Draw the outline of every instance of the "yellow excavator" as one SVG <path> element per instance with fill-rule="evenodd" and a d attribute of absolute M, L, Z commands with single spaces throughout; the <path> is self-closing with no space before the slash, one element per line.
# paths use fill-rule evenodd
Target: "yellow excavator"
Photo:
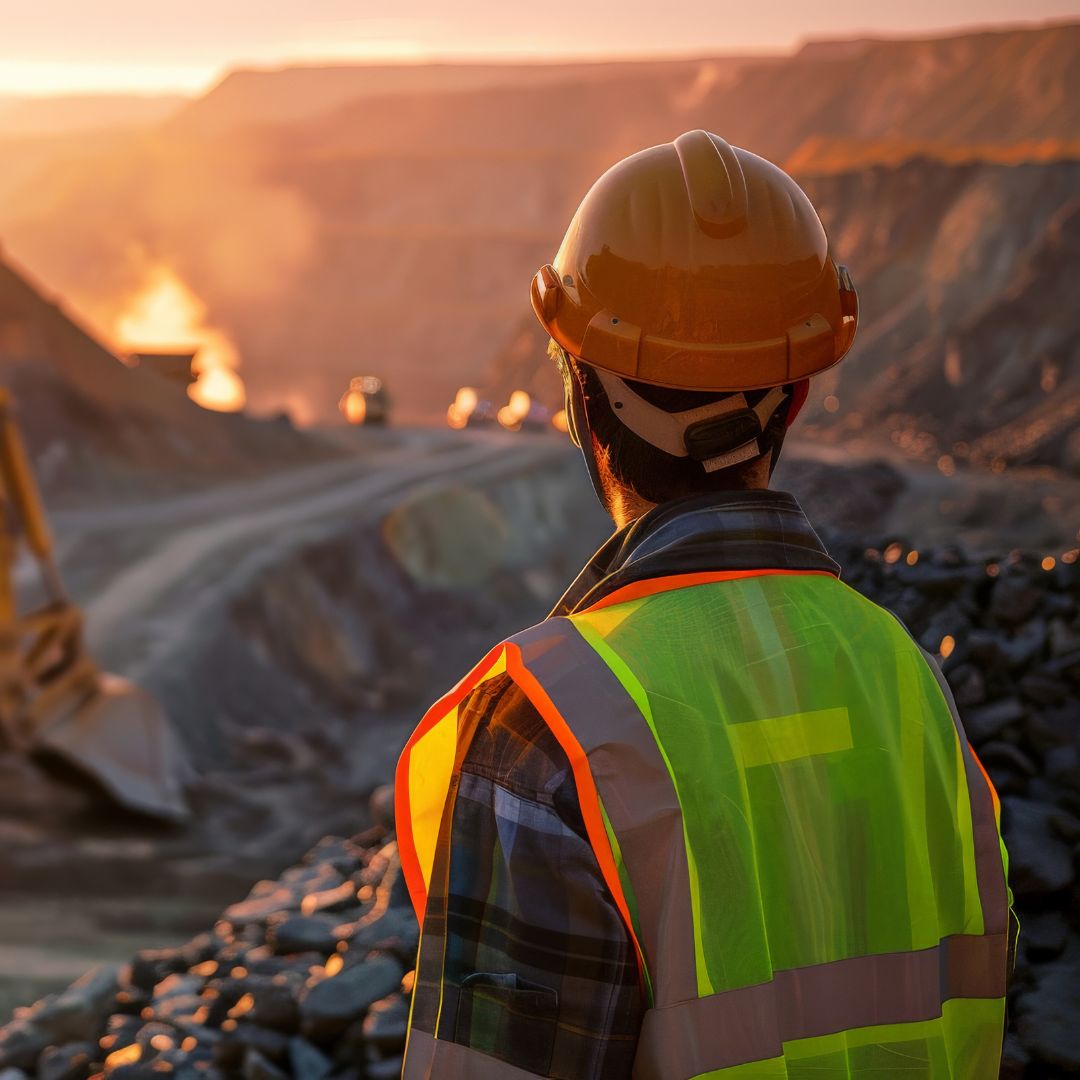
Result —
<path fill-rule="evenodd" d="M 56 754 L 90 777 L 114 802 L 143 815 L 180 822 L 189 816 L 183 788 L 193 775 L 164 711 L 148 693 L 124 678 L 101 672 L 86 651 L 80 610 L 67 597 L 54 556 L 53 542 L 33 474 L 14 416 L 9 392 L 0 387 L 0 745 L 23 754 Z M 20 542 L 25 543 L 40 572 L 46 602 L 34 610 L 20 614 L 15 575 Z"/>

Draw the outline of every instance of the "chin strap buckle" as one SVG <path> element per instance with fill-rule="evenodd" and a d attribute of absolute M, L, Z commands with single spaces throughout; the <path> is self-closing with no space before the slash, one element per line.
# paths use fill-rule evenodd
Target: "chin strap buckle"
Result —
<path fill-rule="evenodd" d="M 750 408 L 743 393 L 733 395 L 733 400 L 741 405 L 737 410 L 692 424 L 683 433 L 688 456 L 701 462 L 707 473 L 715 472 L 761 455 L 765 450 L 760 443 L 760 439 L 773 415 L 788 397 L 782 387 L 774 387 L 754 406 Z"/>
<path fill-rule="evenodd" d="M 672 413 L 650 403 L 632 390 L 619 376 L 599 368 L 595 369 L 615 414 L 626 427 L 649 444 L 675 457 L 688 457 L 701 462 L 706 472 L 714 472 L 765 453 L 759 441 L 773 416 L 789 396 L 781 386 L 774 386 L 755 406 L 750 406 L 743 392 L 730 394 L 710 404 L 682 412 Z"/>

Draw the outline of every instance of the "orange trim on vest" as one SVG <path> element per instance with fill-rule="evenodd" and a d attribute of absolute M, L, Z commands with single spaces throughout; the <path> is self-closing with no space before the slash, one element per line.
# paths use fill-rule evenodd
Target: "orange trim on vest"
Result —
<path fill-rule="evenodd" d="M 976 763 L 988 787 L 992 800 L 996 821 L 1000 824 L 1000 802 L 998 794 L 994 785 L 986 770 L 971 744 L 968 742 L 972 757 Z"/>
<path fill-rule="evenodd" d="M 767 576 L 796 576 L 819 575 L 836 578 L 831 572 L 823 570 L 793 570 L 780 568 L 702 572 L 663 576 L 631 583 L 618 589 L 576 614 L 594 611 L 618 604 L 681 588 L 717 582 Z"/>
<path fill-rule="evenodd" d="M 504 644 L 498 644 L 448 692 L 430 707 L 410 737 L 399 758 L 395 772 L 395 813 L 398 849 L 403 873 L 418 920 L 422 928 L 427 896 L 427 889 L 413 840 L 408 771 L 410 754 L 413 746 L 454 708 L 458 706 L 494 665 L 504 651 Z"/>
<path fill-rule="evenodd" d="M 535 676 L 527 668 L 516 645 L 507 643 L 507 672 L 538 711 L 567 755 L 577 787 L 578 799 L 588 837 L 602 874 L 633 943 L 639 967 L 639 977 L 644 985 L 643 953 L 635 932 L 600 809 L 600 800 L 586 755 L 578 740 Z"/>

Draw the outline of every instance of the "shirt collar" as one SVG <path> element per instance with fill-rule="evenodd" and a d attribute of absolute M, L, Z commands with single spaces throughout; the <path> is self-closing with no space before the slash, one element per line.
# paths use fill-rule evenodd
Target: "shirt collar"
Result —
<path fill-rule="evenodd" d="M 819 570 L 839 576 L 840 566 L 831 558 L 794 497 L 786 492 L 759 489 L 690 496 L 664 503 L 617 531 L 589 561 L 553 610 L 551 615 L 567 615 L 591 606 L 616 589 L 641 580 L 688 573 L 752 569 Z"/>

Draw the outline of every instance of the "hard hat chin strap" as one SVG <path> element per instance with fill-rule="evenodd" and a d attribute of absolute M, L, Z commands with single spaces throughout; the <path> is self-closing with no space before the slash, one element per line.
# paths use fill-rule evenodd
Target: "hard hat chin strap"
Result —
<path fill-rule="evenodd" d="M 594 368 L 616 416 L 629 430 L 649 444 L 675 457 L 689 457 L 701 462 L 706 472 L 716 472 L 767 453 L 770 447 L 762 445 L 761 438 L 771 419 L 788 398 L 786 391 L 778 386 L 772 388 L 759 402 L 751 406 L 742 392 L 731 394 L 715 402 L 689 410 L 673 413 L 652 404 L 633 391 L 619 376 L 599 368 Z"/>

